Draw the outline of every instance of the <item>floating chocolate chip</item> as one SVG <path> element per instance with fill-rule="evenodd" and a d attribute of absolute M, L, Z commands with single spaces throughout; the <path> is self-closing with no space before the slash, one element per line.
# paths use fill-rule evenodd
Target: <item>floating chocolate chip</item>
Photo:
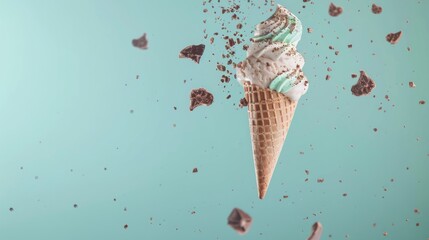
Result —
<path fill-rule="evenodd" d="M 210 106 L 213 102 L 214 98 L 212 94 L 207 91 L 207 90 L 203 88 L 198 88 L 200 89 L 193 89 L 191 92 L 190 97 L 191 103 L 190 107 L 190 111 L 192 111 L 197 107 L 203 105 Z"/>
<path fill-rule="evenodd" d="M 230 226 L 236 231 L 241 234 L 243 234 L 247 233 L 250 227 L 252 222 L 252 218 L 246 213 L 240 209 L 238 208 L 234 208 L 230 214 L 228 218 L 228 225 Z"/>
<path fill-rule="evenodd" d="M 375 5 L 377 4 L 372 4 L 372 12 L 375 14 L 380 14 L 382 11 L 382 7 L 380 6 Z"/>
<path fill-rule="evenodd" d="M 323 231 L 323 227 L 321 223 L 319 222 L 317 222 L 313 224 L 312 228 L 312 232 L 310 236 L 309 236 L 307 240 L 319 240 L 321 237 Z"/>
<path fill-rule="evenodd" d="M 364 71 L 360 71 L 360 76 L 358 82 L 354 85 L 352 86 L 351 90 L 353 95 L 357 96 L 368 95 L 376 85 L 374 81 L 370 78 L 368 77 Z"/>
<path fill-rule="evenodd" d="M 402 35 L 402 31 L 400 31 L 396 33 L 390 33 L 386 36 L 386 40 L 390 43 L 392 44 L 396 44 L 400 39 Z"/>
<path fill-rule="evenodd" d="M 329 12 L 330 16 L 336 17 L 340 15 L 343 11 L 342 7 L 339 7 L 335 6 L 332 2 L 329 7 Z"/>
<path fill-rule="evenodd" d="M 179 53 L 179 58 L 188 58 L 192 60 L 197 63 L 199 63 L 202 55 L 203 55 L 205 49 L 205 45 L 203 44 L 199 44 L 201 45 L 192 45 L 185 48 Z"/>
<path fill-rule="evenodd" d="M 242 108 L 248 106 L 248 102 L 246 98 L 242 98 L 241 100 L 240 98 L 240 102 L 239 107 Z"/>
<path fill-rule="evenodd" d="M 148 41 L 146 35 L 146 33 L 144 33 L 140 38 L 134 39 L 132 41 L 132 45 L 137 48 L 141 48 L 140 49 L 144 50 L 148 49 Z"/>

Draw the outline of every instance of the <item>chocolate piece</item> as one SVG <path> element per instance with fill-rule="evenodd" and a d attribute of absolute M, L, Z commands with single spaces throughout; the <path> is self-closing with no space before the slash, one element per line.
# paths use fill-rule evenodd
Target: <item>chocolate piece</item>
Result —
<path fill-rule="evenodd" d="M 79 206 L 76 204 L 74 204 L 73 207 L 76 208 Z"/>
<path fill-rule="evenodd" d="M 415 83 L 411 81 L 410 83 L 409 81 L 409 87 L 411 88 L 415 88 L 416 87 Z"/>
<path fill-rule="evenodd" d="M 242 108 L 248 106 L 248 102 L 246 98 L 242 98 L 241 100 L 240 98 L 240 102 L 239 107 Z"/>
<path fill-rule="evenodd" d="M 125 224 L 124 227 L 124 229 L 127 229 L 128 228 L 128 224 Z"/>
<path fill-rule="evenodd" d="M 420 105 L 424 105 L 426 102 L 424 100 L 420 100 L 419 103 Z"/>
<path fill-rule="evenodd" d="M 354 85 L 352 86 L 351 90 L 353 95 L 357 96 L 368 95 L 376 85 L 374 81 L 370 78 L 368 77 L 364 71 L 360 71 L 360 76 L 358 82 Z"/>
<path fill-rule="evenodd" d="M 321 223 L 319 222 L 317 222 L 313 224 L 312 228 L 312 232 L 310 236 L 309 236 L 307 240 L 319 240 L 321 237 L 323 231 L 323 227 Z"/>
<path fill-rule="evenodd" d="M 141 48 L 140 49 L 144 50 L 148 49 L 148 41 L 146 37 L 146 33 L 144 33 L 140 38 L 134 39 L 132 41 L 132 45 L 137 48 Z"/>
<path fill-rule="evenodd" d="M 191 103 L 190 107 L 190 111 L 192 111 L 197 107 L 203 105 L 210 106 L 213 102 L 214 98 L 212 94 L 207 91 L 207 90 L 203 88 L 198 88 L 200 89 L 193 89 L 191 92 L 190 97 Z"/>
<path fill-rule="evenodd" d="M 342 7 L 339 7 L 335 6 L 332 2 L 329 7 L 329 12 L 330 16 L 335 17 L 339 16 L 343 11 Z"/>
<path fill-rule="evenodd" d="M 382 11 L 382 7 L 380 6 L 375 5 L 377 4 L 372 4 L 372 12 L 375 14 L 380 14 Z"/>
<path fill-rule="evenodd" d="M 402 31 L 400 31 L 396 33 L 390 33 L 386 36 L 386 40 L 390 43 L 392 44 L 396 44 L 400 39 L 402 35 Z"/>
<path fill-rule="evenodd" d="M 196 173 L 198 172 L 198 169 L 197 168 L 193 168 L 193 171 L 191 172 Z"/>
<path fill-rule="evenodd" d="M 240 234 L 243 234 L 247 233 L 250 227 L 252 222 L 252 218 L 246 213 L 245 212 L 238 208 L 234 208 L 230 214 L 228 218 L 228 225 L 230 226 L 236 231 Z"/>
<path fill-rule="evenodd" d="M 199 63 L 202 55 L 203 55 L 205 49 L 205 45 L 203 44 L 199 44 L 201 45 L 192 45 L 185 48 L 179 53 L 179 58 L 188 58 L 192 60 L 197 63 Z"/>
<path fill-rule="evenodd" d="M 318 178 L 317 181 L 317 183 L 323 183 L 324 181 L 324 179 L 322 178 Z"/>

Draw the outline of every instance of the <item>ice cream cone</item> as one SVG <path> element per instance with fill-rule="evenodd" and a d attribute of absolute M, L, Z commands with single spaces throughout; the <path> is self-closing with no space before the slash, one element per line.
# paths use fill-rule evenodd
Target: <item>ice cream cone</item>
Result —
<path fill-rule="evenodd" d="M 267 88 L 262 88 L 249 82 L 244 82 L 245 97 L 248 103 L 249 123 L 253 149 L 253 153 L 259 198 L 263 199 L 266 193 L 281 151 L 296 108 L 297 102 L 291 100 L 282 94 Z"/>

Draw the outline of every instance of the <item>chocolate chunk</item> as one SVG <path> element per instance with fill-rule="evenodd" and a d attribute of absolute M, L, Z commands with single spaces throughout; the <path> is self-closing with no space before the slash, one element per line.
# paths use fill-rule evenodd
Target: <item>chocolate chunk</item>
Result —
<path fill-rule="evenodd" d="M 382 11 L 382 7 L 380 6 L 375 5 L 377 4 L 372 4 L 372 12 L 375 14 L 380 14 Z"/>
<path fill-rule="evenodd" d="M 227 68 L 223 65 L 219 64 L 218 63 L 217 68 L 219 71 L 225 71 L 226 69 Z"/>
<path fill-rule="evenodd" d="M 240 234 L 244 234 L 247 233 L 250 227 L 252 222 L 252 218 L 246 213 L 240 209 L 236 208 L 234 208 L 230 214 L 228 218 L 228 225 L 230 226 L 236 231 Z"/>
<path fill-rule="evenodd" d="M 144 33 L 140 38 L 134 39 L 132 41 L 132 45 L 137 48 L 141 48 L 140 49 L 144 50 L 148 49 L 148 41 L 146 37 L 146 33 Z"/>
<path fill-rule="evenodd" d="M 411 88 L 415 88 L 416 86 L 414 82 L 410 81 L 409 84 L 410 89 Z"/>
<path fill-rule="evenodd" d="M 188 58 L 192 60 L 197 63 L 199 63 L 202 55 L 203 55 L 205 49 L 205 45 L 203 44 L 199 44 L 201 45 L 192 45 L 185 48 L 179 53 L 179 58 Z"/>
<path fill-rule="evenodd" d="M 239 107 L 242 108 L 248 106 L 248 102 L 246 98 L 242 98 L 241 100 L 240 98 L 240 102 Z"/>
<path fill-rule="evenodd" d="M 351 90 L 353 95 L 357 96 L 368 95 L 376 85 L 374 81 L 369 77 L 368 77 L 364 71 L 360 71 L 360 76 L 358 82 L 354 85 L 352 86 Z"/>
<path fill-rule="evenodd" d="M 221 82 L 224 83 L 229 83 L 230 81 L 230 77 L 229 77 L 225 75 L 224 74 L 221 78 Z"/>
<path fill-rule="evenodd" d="M 191 172 L 196 173 L 198 172 L 198 168 L 193 168 L 193 171 Z"/>
<path fill-rule="evenodd" d="M 419 103 L 420 105 L 424 105 L 426 102 L 424 100 L 420 100 Z"/>
<path fill-rule="evenodd" d="M 323 227 L 321 223 L 319 222 L 317 222 L 313 224 L 312 228 L 312 232 L 310 236 L 309 236 L 307 240 L 319 240 L 321 237 L 323 231 Z"/>
<path fill-rule="evenodd" d="M 128 228 L 128 224 L 125 224 L 124 227 L 124 229 L 127 229 Z"/>
<path fill-rule="evenodd" d="M 203 105 L 210 106 L 213 102 L 214 98 L 212 94 L 207 91 L 207 90 L 203 88 L 198 88 L 200 89 L 193 89 L 191 92 L 190 97 L 191 103 L 190 107 L 190 111 L 192 111 L 197 107 Z"/>
<path fill-rule="evenodd" d="M 396 44 L 400 39 L 402 35 L 402 31 L 400 31 L 396 33 L 390 33 L 386 36 L 386 40 L 390 43 L 392 44 Z"/>
<path fill-rule="evenodd" d="M 330 16 L 336 17 L 340 15 L 343 11 L 342 7 L 339 7 L 335 6 L 332 2 L 329 7 L 329 12 Z"/>

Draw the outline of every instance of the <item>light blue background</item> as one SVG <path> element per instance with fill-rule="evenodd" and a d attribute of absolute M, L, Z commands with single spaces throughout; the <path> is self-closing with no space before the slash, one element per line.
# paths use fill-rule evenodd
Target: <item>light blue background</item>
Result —
<path fill-rule="evenodd" d="M 301 100 L 266 198 L 262 202 L 257 196 L 246 110 L 236 107 L 243 90 L 233 78 L 229 84 L 219 83 L 221 73 L 216 71 L 216 63 L 225 61 L 218 55 L 225 50 L 220 38 L 212 45 L 204 38 L 203 29 L 210 33 L 220 31 L 220 23 L 213 20 L 219 16 L 219 6 L 229 6 L 227 0 L 215 5 L 218 14 L 203 13 L 202 1 L 83 1 L 14 1 L 0 0 L 0 239 L 280 239 L 306 239 L 314 222 L 319 220 L 324 226 L 323 239 L 355 239 L 429 239 L 429 127 L 429 104 L 419 105 L 420 100 L 429 101 L 427 72 L 429 1 L 377 1 L 383 8 L 383 14 L 373 15 L 370 9 L 372 1 L 335 1 L 345 9 L 341 16 L 332 19 L 327 12 L 329 2 L 277 1 L 298 15 L 306 28 L 311 26 L 313 33 L 305 32 L 298 48 L 306 60 L 305 70 L 310 82 L 310 90 Z M 243 30 L 249 38 L 254 25 L 268 17 L 270 7 L 258 2 L 253 6 L 242 0 L 241 17 L 248 17 Z M 226 219 L 233 207 L 241 208 L 253 217 L 254 223 L 248 235 L 240 236 L 226 225 Z M 357 81 L 349 76 L 363 70 L 376 81 L 377 86 L 369 97 L 354 97 L 349 88 Z M 189 92 L 198 87 L 205 87 L 216 96 L 213 105 L 189 112 Z M 199 65 L 187 59 L 178 59 L 178 52 L 187 45 L 205 43 L 206 51 Z M 145 51 L 132 47 L 131 41 L 145 32 L 149 37 L 149 49 Z M 403 30 L 403 37 L 395 46 L 384 41 L 386 34 Z M 236 59 L 243 59 L 246 53 L 237 47 Z M 330 81 L 325 80 L 328 66 L 332 68 Z M 341 53 L 337 56 L 328 48 L 330 44 Z M 408 88 L 408 81 L 415 81 L 417 88 Z M 325 178 L 325 183 L 317 183 L 317 178 Z M 192 174 L 193 167 L 198 167 L 199 173 Z"/>

